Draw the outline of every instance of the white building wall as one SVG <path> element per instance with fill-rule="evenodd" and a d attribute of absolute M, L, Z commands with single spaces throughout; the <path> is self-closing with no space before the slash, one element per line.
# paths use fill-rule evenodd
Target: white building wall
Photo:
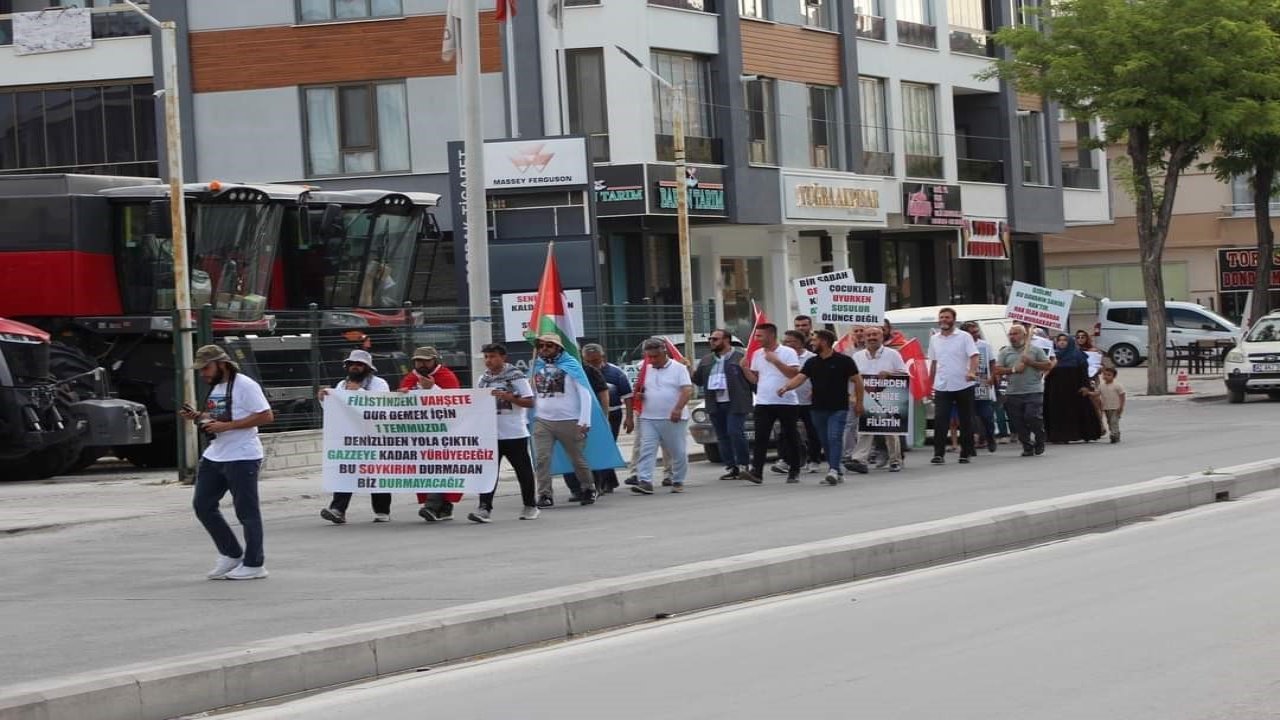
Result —
<path fill-rule="evenodd" d="M 20 56 L 14 54 L 13 46 L 0 46 L 0 86 L 15 86 L 104 81 L 123 79 L 150 78 L 154 76 L 150 36 L 96 39 L 90 49 Z"/>

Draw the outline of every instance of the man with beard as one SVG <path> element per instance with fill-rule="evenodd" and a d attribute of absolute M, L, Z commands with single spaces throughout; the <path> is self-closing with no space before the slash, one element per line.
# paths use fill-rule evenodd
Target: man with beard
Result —
<path fill-rule="evenodd" d="M 259 384 L 239 371 L 239 367 L 221 347 L 207 344 L 196 351 L 193 366 L 211 388 L 204 412 L 184 405 L 179 414 L 187 420 L 198 423 L 201 431 L 212 438 L 201 459 L 193 492 L 193 509 L 218 549 L 219 557 L 214 567 L 206 576 L 210 579 L 246 580 L 266 578 L 268 574 L 264 565 L 263 530 L 257 483 L 260 467 L 264 455 L 257 428 L 274 420 L 273 412 Z M 244 532 L 243 548 L 219 510 L 220 500 L 228 491 L 232 494 L 235 512 Z"/>
<path fill-rule="evenodd" d="M 751 468 L 739 474 L 742 479 L 757 485 L 763 482 L 762 475 L 773 426 L 780 422 L 779 452 L 790 471 L 785 482 L 792 484 L 799 482 L 800 453 L 800 440 L 797 426 L 799 419 L 798 400 L 794 391 L 785 391 L 781 393 L 777 391 L 800 372 L 800 361 L 794 350 L 779 343 L 776 324 L 760 322 L 755 331 L 754 338 L 761 346 L 748 358 L 744 358 L 741 363 L 747 381 L 757 387 L 754 411 L 754 448 Z"/>
<path fill-rule="evenodd" d="M 559 442 L 577 477 L 592 478 L 585 452 L 592 419 L 593 394 L 584 370 L 574 357 L 565 352 L 560 337 L 554 334 L 543 334 L 537 338 L 535 345 L 537 356 L 533 370 L 533 382 L 536 399 L 536 416 L 532 431 L 535 453 L 535 473 L 538 496 L 537 507 L 553 507 L 552 464 L 554 445 Z M 594 483 L 587 483 L 580 490 L 580 505 L 592 505 L 596 498 Z"/>
<path fill-rule="evenodd" d="M 810 383 L 812 404 L 809 410 L 814 428 L 812 432 L 820 450 L 825 451 L 828 468 L 823 482 L 833 486 L 843 482 L 841 467 L 842 447 L 845 423 L 852 417 L 854 422 L 863 412 L 863 385 L 856 362 L 848 356 L 834 351 L 836 336 L 832 331 L 821 329 L 814 333 L 814 341 L 817 351 L 805 359 L 800 371 L 776 391 L 778 397 Z"/>
<path fill-rule="evenodd" d="M 476 385 L 478 389 L 489 389 L 495 400 L 497 417 L 498 461 L 505 457 L 515 472 L 520 489 L 524 507 L 519 520 L 536 520 L 540 512 L 536 505 L 534 473 L 528 447 L 529 433 L 526 418 L 527 409 L 534 406 L 533 391 L 524 373 L 508 362 L 506 346 L 494 343 L 483 346 L 485 372 Z M 479 523 L 490 523 L 496 484 L 494 490 L 480 496 L 478 509 L 467 516 L 469 520 Z"/>
<path fill-rule="evenodd" d="M 389 387 L 386 381 L 377 375 L 370 352 L 362 350 L 353 350 L 343 364 L 348 376 L 337 383 L 334 388 L 355 392 L 389 392 Z M 346 523 L 345 514 L 353 494 L 346 492 L 335 492 L 328 507 L 320 512 L 321 517 L 335 524 L 342 524 Z M 390 522 L 391 493 L 372 493 L 370 497 L 375 523 Z M 319 400 L 323 403 L 324 399 L 331 391 L 326 387 L 319 392 Z"/>
<path fill-rule="evenodd" d="M 884 379 L 895 376 L 906 376 L 908 372 L 905 362 L 897 350 L 883 345 L 884 333 L 880 326 L 868 326 L 865 331 L 866 347 L 854 354 L 853 358 L 857 365 L 859 372 L 863 377 Z M 855 473 L 867 474 L 876 438 L 883 438 L 886 444 L 886 461 L 891 472 L 899 472 L 902 467 L 902 445 L 900 436 L 860 435 L 851 456 L 849 466 Z"/>
<path fill-rule="evenodd" d="M 959 462 L 966 465 L 975 454 L 972 424 L 974 413 L 974 385 L 977 378 L 979 354 L 972 335 L 956 330 L 956 311 L 948 307 L 940 310 L 938 316 L 939 332 L 930 338 L 928 356 L 935 403 L 933 464 L 943 464 L 945 459 L 948 425 L 954 409 L 958 415 L 961 448 Z"/>
<path fill-rule="evenodd" d="M 413 368 L 402 380 L 398 389 L 401 393 L 415 390 L 448 389 L 461 389 L 460 381 L 451 369 L 440 362 L 440 354 L 433 346 L 416 348 L 412 358 Z M 462 498 L 462 493 L 417 493 L 417 500 L 420 505 L 418 515 L 428 522 L 435 522 L 452 520 L 453 505 Z"/>
<path fill-rule="evenodd" d="M 717 329 L 710 332 L 709 341 L 711 352 L 700 361 L 692 376 L 693 383 L 705 389 L 705 404 L 717 438 L 717 445 L 727 472 L 719 479 L 726 480 L 738 479 L 740 472 L 750 467 L 750 458 L 745 432 L 745 420 L 752 407 L 752 389 L 741 367 L 743 353 L 733 348 L 730 333 L 724 329 Z"/>

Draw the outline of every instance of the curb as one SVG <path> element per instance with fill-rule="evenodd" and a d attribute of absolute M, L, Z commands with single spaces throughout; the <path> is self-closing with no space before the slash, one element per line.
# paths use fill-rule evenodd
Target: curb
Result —
<path fill-rule="evenodd" d="M 1280 487 L 1280 458 L 1227 468 L 1216 473 L 1175 476 L 839 538 L 701 562 L 641 574 L 568 586 L 335 630 L 285 636 L 237 648 L 8 687 L 0 691 L 0 720 L 159 720 L 277 697 L 655 619 L 662 615 L 687 612 L 991 553 L 1077 533 L 1109 530 L 1136 519 L 1170 513 Z"/>

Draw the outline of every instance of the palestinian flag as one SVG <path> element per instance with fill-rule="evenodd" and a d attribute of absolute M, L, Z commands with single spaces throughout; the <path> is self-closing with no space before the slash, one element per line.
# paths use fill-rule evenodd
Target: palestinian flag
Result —
<path fill-rule="evenodd" d="M 565 351 L 580 362 L 581 358 L 576 342 L 579 329 L 574 327 L 568 301 L 562 286 L 554 253 L 554 243 L 550 243 L 543 274 L 538 288 L 537 299 L 534 306 L 526 335 L 530 343 L 534 342 L 537 336 L 548 334 L 557 334 Z"/>

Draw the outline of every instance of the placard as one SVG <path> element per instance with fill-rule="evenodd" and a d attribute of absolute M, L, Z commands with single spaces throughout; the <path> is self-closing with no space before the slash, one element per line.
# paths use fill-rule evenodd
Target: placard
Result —
<path fill-rule="evenodd" d="M 14 13 L 11 17 L 13 37 L 13 54 L 17 56 L 85 49 L 93 47 L 91 9 L 79 7 L 51 8 L 34 12 Z"/>
<path fill-rule="evenodd" d="M 864 396 L 864 414 L 858 417 L 858 433 L 870 435 L 913 435 L 913 404 L 910 391 L 910 379 L 907 375 L 884 378 L 863 376 Z"/>
<path fill-rule="evenodd" d="M 537 298 L 537 291 L 502 294 L 502 301 L 504 325 L 504 342 L 514 342 L 525 341 L 533 308 Z M 578 289 L 564 290 L 569 307 L 570 314 L 575 328 L 579 333 L 583 332 L 584 326 L 582 291 Z"/>
<path fill-rule="evenodd" d="M 883 324 L 887 292 L 885 284 L 867 283 L 856 283 L 851 268 L 793 280 L 793 284 L 801 314 L 811 315 L 816 323 L 866 325 Z"/>
<path fill-rule="evenodd" d="M 332 390 L 323 401 L 323 486 L 325 491 L 367 493 L 453 492 L 471 494 L 490 492 L 496 487 L 498 472 L 496 413 L 489 390 L 434 390 L 405 393 Z"/>
<path fill-rule="evenodd" d="M 1061 330 L 1068 327 L 1073 294 L 1069 292 L 1046 288 L 1018 281 L 1013 281 L 1005 314 L 1010 318 L 1027 323 L 1032 326 Z"/>
<path fill-rule="evenodd" d="M 963 227 L 964 222 L 961 199 L 961 188 L 957 185 L 922 183 L 903 183 L 903 216 L 905 224 L 912 225 Z"/>

